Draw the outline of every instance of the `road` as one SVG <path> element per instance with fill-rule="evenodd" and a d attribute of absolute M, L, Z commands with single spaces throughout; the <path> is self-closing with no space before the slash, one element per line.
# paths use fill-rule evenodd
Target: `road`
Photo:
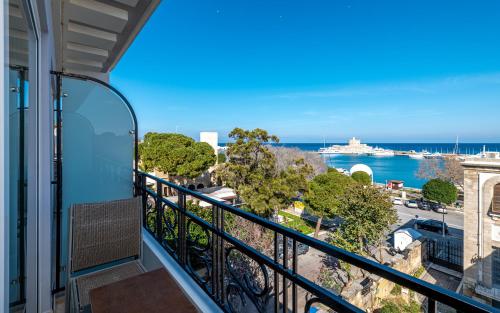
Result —
<path fill-rule="evenodd" d="M 398 213 L 399 220 L 397 224 L 393 225 L 392 231 L 402 228 L 412 227 L 416 219 L 432 219 L 442 221 L 443 217 L 443 214 L 432 211 L 428 211 L 417 209 L 407 207 L 403 205 L 394 205 Z M 448 214 L 444 214 L 444 220 L 448 227 L 450 234 L 446 237 L 451 237 L 448 239 L 463 239 L 463 213 L 449 210 Z M 436 233 L 418 230 L 429 237 L 438 239 L 443 235 L 436 234 Z"/>

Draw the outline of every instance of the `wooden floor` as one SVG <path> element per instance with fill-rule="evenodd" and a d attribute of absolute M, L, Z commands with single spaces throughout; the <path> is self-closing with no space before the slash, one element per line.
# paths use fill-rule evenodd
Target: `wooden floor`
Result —
<path fill-rule="evenodd" d="M 56 295 L 54 301 L 54 313 L 65 313 L 65 294 L 63 293 L 59 293 L 61 294 Z"/>

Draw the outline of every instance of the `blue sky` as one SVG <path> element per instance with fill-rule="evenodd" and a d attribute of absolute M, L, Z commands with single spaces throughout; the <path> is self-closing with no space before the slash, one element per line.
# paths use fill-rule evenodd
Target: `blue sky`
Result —
<path fill-rule="evenodd" d="M 198 139 L 199 131 L 218 131 L 222 142 L 233 127 L 264 128 L 287 142 L 341 142 L 354 135 L 368 142 L 453 142 L 458 135 L 463 142 L 500 142 L 500 1 L 403 1 L 291 0 L 285 1 L 263 0 L 164 0 L 111 74 L 111 82 L 129 98 L 137 113 L 141 135 L 149 131 L 180 132 Z"/>

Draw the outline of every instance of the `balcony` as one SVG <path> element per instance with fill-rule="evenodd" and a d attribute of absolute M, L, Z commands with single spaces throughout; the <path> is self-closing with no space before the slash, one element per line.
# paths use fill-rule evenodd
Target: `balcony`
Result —
<path fill-rule="evenodd" d="M 341 312 L 362 312 L 362 297 L 371 297 L 374 302 L 380 304 L 379 289 L 373 281 L 388 281 L 384 288 L 396 285 L 420 295 L 422 306 L 427 312 L 438 312 L 443 305 L 461 312 L 492 312 L 492 308 L 453 292 L 415 278 L 384 265 L 307 236 L 258 216 L 149 174 L 138 171 L 131 173 L 131 164 L 136 170 L 138 162 L 137 143 L 137 122 L 131 106 L 125 97 L 109 85 L 88 77 L 55 72 L 58 93 L 55 118 L 55 171 L 56 225 L 55 292 L 63 290 L 66 279 L 64 270 L 67 257 L 67 209 L 71 204 L 128 198 L 134 195 L 142 197 L 143 241 L 142 261 L 148 271 L 165 268 L 192 303 L 202 312 L 315 312 L 319 310 Z M 357 268 L 364 273 L 363 278 L 351 282 L 359 286 L 359 297 L 350 297 L 319 285 L 316 274 L 322 258 L 328 258 Z M 307 254 L 300 253 L 305 245 L 310 248 Z M 170 192 L 169 196 L 162 194 L 166 189 Z"/>
<path fill-rule="evenodd" d="M 148 244 L 166 252 L 183 272 L 189 276 L 188 285 L 193 282 L 222 310 L 228 312 L 314 312 L 312 308 L 342 312 L 364 312 L 360 308 L 349 302 L 333 290 L 327 289 L 315 283 L 302 262 L 306 261 L 298 252 L 298 245 L 306 245 L 316 252 L 340 260 L 369 273 L 413 291 L 426 298 L 423 305 L 427 312 L 438 312 L 438 304 L 448 306 L 450 311 L 471 312 L 490 312 L 494 309 L 464 296 L 397 271 L 389 267 L 346 251 L 319 240 L 307 236 L 255 215 L 143 172 L 138 172 L 138 192 L 142 197 L 144 227 Z M 167 200 L 162 193 L 165 187 L 169 187 L 178 201 Z M 255 235 L 266 239 L 270 246 L 261 245 L 250 237 Z M 199 209 L 197 202 L 209 203 L 211 207 Z M 362 289 L 365 295 L 371 292 L 369 283 Z"/>

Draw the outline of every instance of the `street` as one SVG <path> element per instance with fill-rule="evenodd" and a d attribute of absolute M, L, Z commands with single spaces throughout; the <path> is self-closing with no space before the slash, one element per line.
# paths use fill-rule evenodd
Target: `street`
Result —
<path fill-rule="evenodd" d="M 409 208 L 403 205 L 394 205 L 398 213 L 399 221 L 391 227 L 393 231 L 394 231 L 400 228 L 405 228 L 409 227 L 412 228 L 415 220 L 418 219 L 432 219 L 442 221 L 443 219 L 443 214 L 432 211 L 427 211 L 414 208 Z M 453 239 L 462 240 L 463 238 L 463 213 L 454 211 L 448 210 L 448 214 L 444 214 L 444 222 L 448 225 L 449 233 L 446 239 L 455 240 Z M 437 239 L 442 238 L 442 235 L 432 232 L 421 230 L 418 231 L 428 237 Z"/>

